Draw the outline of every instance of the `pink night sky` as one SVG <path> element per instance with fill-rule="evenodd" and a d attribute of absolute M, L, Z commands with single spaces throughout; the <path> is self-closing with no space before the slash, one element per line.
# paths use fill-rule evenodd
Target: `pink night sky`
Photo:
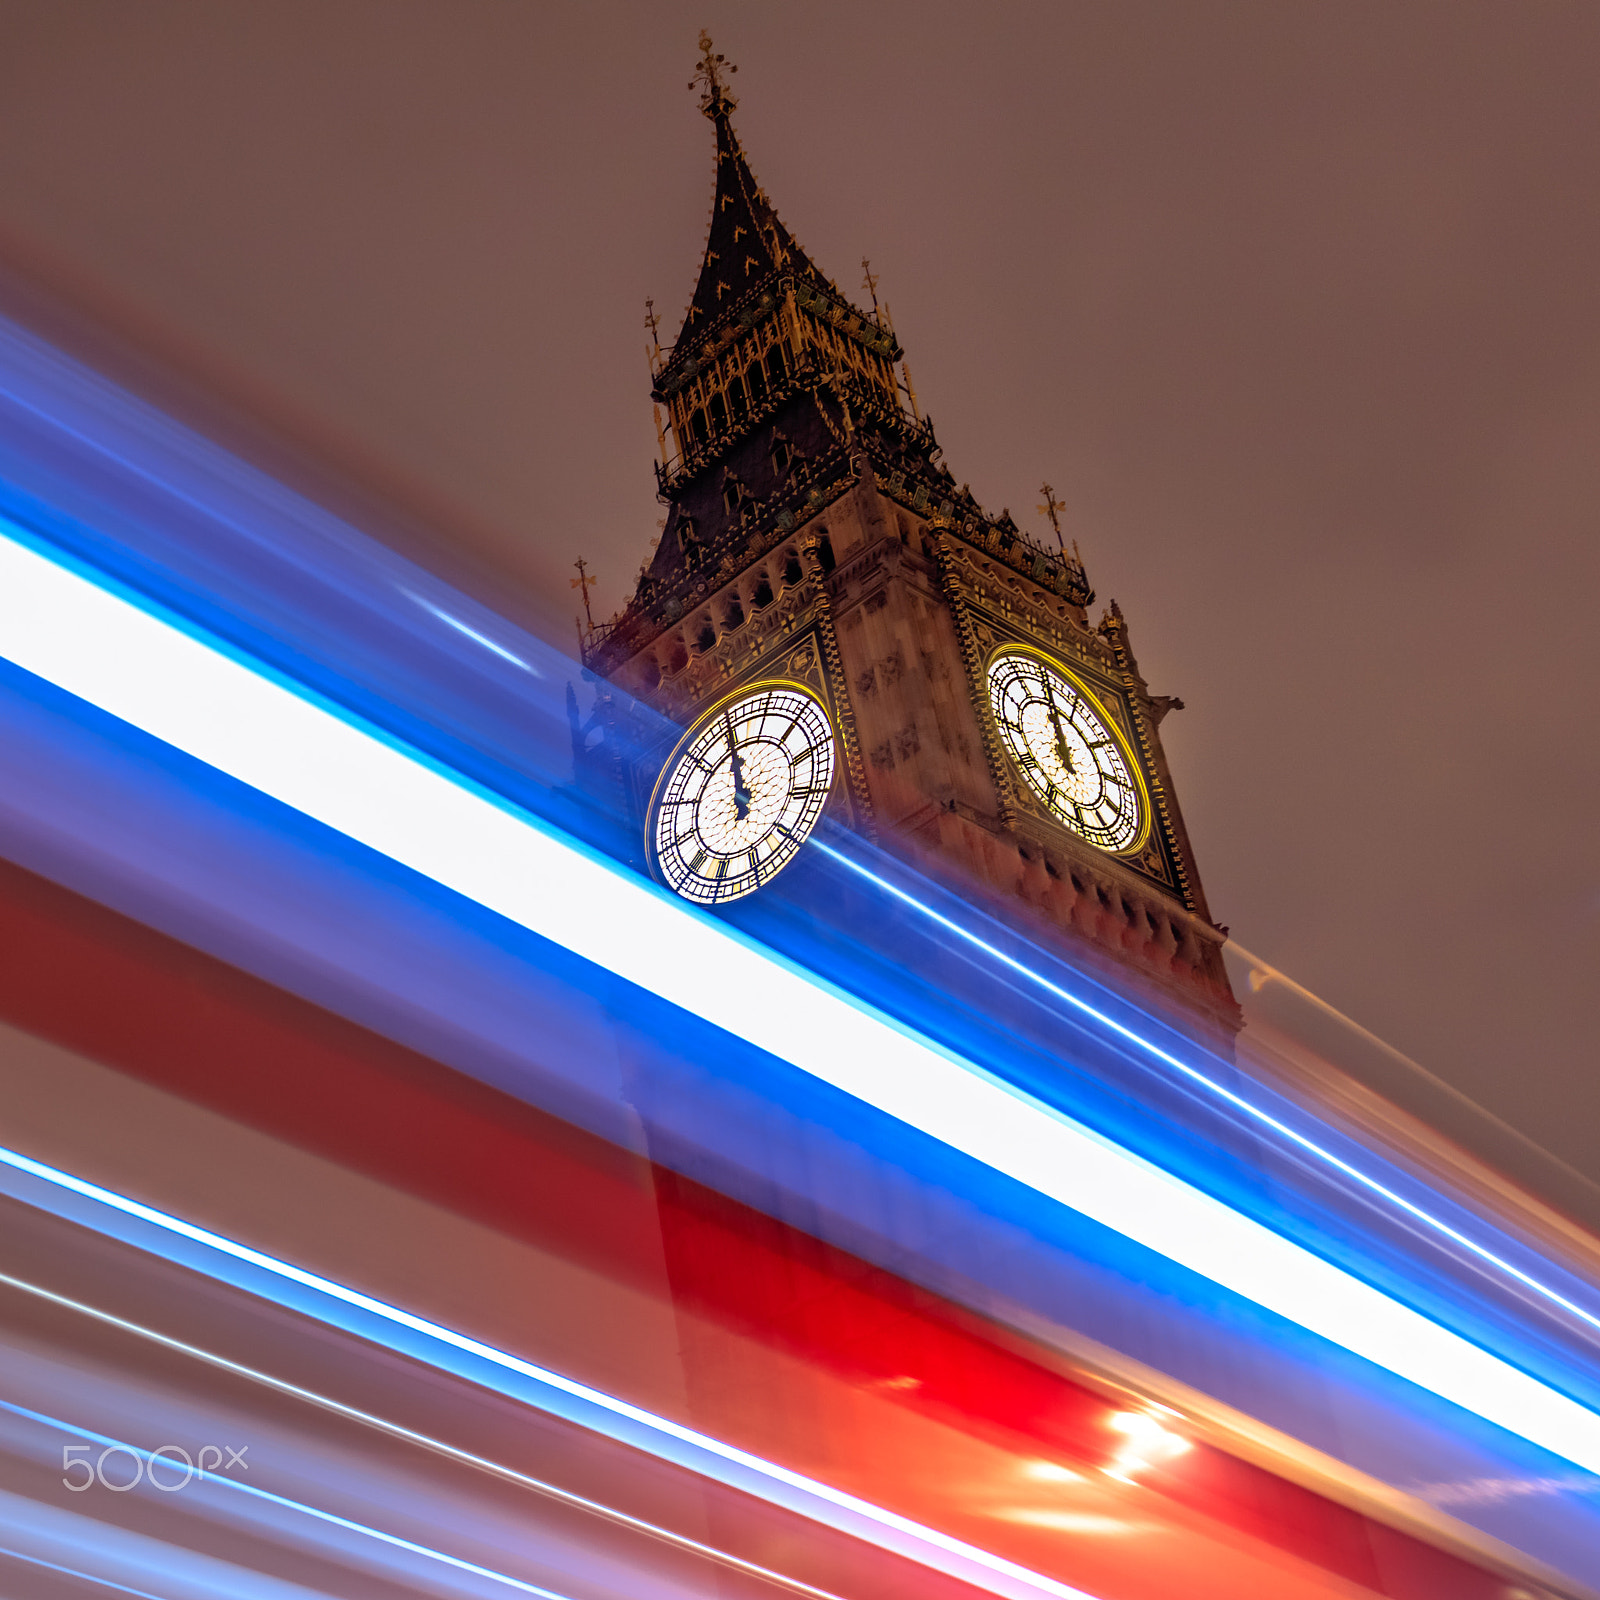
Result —
<path fill-rule="evenodd" d="M 955 477 L 1038 534 L 1038 484 L 1055 484 L 1101 600 L 1117 597 L 1150 687 L 1188 702 L 1162 729 L 1214 912 L 1249 946 L 1598 1179 L 1592 1006 L 1600 967 L 1600 627 L 1600 10 L 1589 1 L 1102 4 L 540 4 L 490 0 L 276 0 L 271 4 L 35 0 L 0 5 L 0 308 L 23 317 L 562 644 L 572 640 L 571 562 L 584 555 L 598 574 L 597 612 L 620 606 L 658 525 L 642 302 L 651 294 L 673 332 L 698 268 L 712 184 L 711 131 L 687 88 L 701 26 L 737 64 L 738 128 L 758 177 L 812 259 L 855 296 L 869 255 Z"/>

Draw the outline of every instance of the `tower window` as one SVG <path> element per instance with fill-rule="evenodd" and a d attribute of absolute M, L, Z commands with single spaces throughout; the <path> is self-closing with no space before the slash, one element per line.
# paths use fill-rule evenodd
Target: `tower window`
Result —
<path fill-rule="evenodd" d="M 703 653 L 713 649 L 716 643 L 716 634 L 709 620 L 702 627 L 696 639 L 696 648 Z"/>
<path fill-rule="evenodd" d="M 723 497 L 726 510 L 731 514 L 736 513 L 746 496 L 743 486 L 736 479 L 730 478 L 725 483 Z"/>
<path fill-rule="evenodd" d="M 709 434 L 705 409 L 697 408 L 692 414 L 689 421 L 689 432 L 693 445 L 697 447 L 702 447 L 708 442 Z"/>
<path fill-rule="evenodd" d="M 832 573 L 835 569 L 836 561 L 830 537 L 824 532 L 819 539 L 818 548 L 818 556 L 821 570 L 824 575 Z"/>
<path fill-rule="evenodd" d="M 727 403 L 721 390 L 713 394 L 708 404 L 707 411 L 710 425 L 713 435 L 723 432 L 727 428 L 728 422 Z"/>
<path fill-rule="evenodd" d="M 791 587 L 800 583 L 804 576 L 802 567 L 797 557 L 791 553 L 786 562 L 783 574 L 783 580 L 786 585 Z"/>
<path fill-rule="evenodd" d="M 744 379 L 752 406 L 759 406 L 766 398 L 767 386 L 765 371 L 759 361 L 752 361 L 745 370 Z"/>
<path fill-rule="evenodd" d="M 773 603 L 774 595 L 770 582 L 764 576 L 759 582 L 752 597 L 752 605 L 756 608 L 763 608 Z"/>
<path fill-rule="evenodd" d="M 774 344 L 766 354 L 766 371 L 771 387 L 776 388 L 782 384 L 786 376 L 786 362 L 781 344 Z"/>
<path fill-rule="evenodd" d="M 779 476 L 786 474 L 793 460 L 793 449 L 787 440 L 779 439 L 773 445 L 771 456 L 774 471 Z"/>
<path fill-rule="evenodd" d="M 742 418 L 747 410 L 747 402 L 744 384 L 737 375 L 730 379 L 727 389 L 728 400 L 731 413 L 735 420 Z"/>
<path fill-rule="evenodd" d="M 725 615 L 725 627 L 730 631 L 739 628 L 745 622 L 745 614 L 741 603 L 736 596 L 728 604 Z"/>

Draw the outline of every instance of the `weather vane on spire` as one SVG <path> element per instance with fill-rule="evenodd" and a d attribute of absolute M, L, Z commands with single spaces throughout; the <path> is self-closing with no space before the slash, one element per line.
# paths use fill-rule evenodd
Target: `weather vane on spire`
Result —
<path fill-rule="evenodd" d="M 1068 579 L 1075 586 L 1067 592 L 1077 603 L 1086 605 L 1094 599 L 1094 592 L 1089 586 L 1076 538 L 1069 555 L 1066 549 L 1065 540 L 1060 527 L 1059 513 L 1064 507 L 1055 497 L 1052 485 L 1045 483 L 1040 487 L 1046 502 L 1036 507 L 1037 511 L 1047 516 L 1056 534 Z"/>
<path fill-rule="evenodd" d="M 876 292 L 880 277 L 872 272 L 869 259 L 864 256 L 861 263 L 864 270 L 864 277 L 863 286 L 869 294 L 872 302 L 874 317 L 879 313 L 879 304 Z"/>
<path fill-rule="evenodd" d="M 1047 516 L 1056 534 L 1061 551 L 1065 555 L 1065 544 L 1059 522 L 1059 511 L 1063 509 L 1062 504 L 1055 499 L 1053 487 L 1046 482 L 1041 486 L 1041 492 L 1045 497 L 1045 503 L 1035 509 Z"/>
<path fill-rule="evenodd" d="M 589 595 L 589 589 L 599 581 L 588 574 L 585 559 L 579 558 L 574 564 L 579 573 L 579 577 L 570 581 L 570 587 L 581 590 L 585 615 L 588 625 L 588 633 L 593 634 L 594 626 Z"/>
<path fill-rule="evenodd" d="M 737 71 L 737 66 L 729 63 L 724 55 L 714 52 L 713 43 L 707 31 L 702 30 L 698 42 L 703 56 L 688 86 L 691 90 L 698 84 L 702 88 L 701 109 L 706 115 L 714 117 L 732 110 L 738 104 L 724 82 L 723 70 L 730 74 Z"/>

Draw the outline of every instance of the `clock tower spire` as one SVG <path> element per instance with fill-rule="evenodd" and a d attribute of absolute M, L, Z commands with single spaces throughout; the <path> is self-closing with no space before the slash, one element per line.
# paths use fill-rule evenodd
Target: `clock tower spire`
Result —
<path fill-rule="evenodd" d="M 625 610 L 587 635 L 585 664 L 687 727 L 678 750 L 663 750 L 647 823 L 653 867 L 678 892 L 711 904 L 770 883 L 822 809 L 1062 944 L 1077 958 L 1131 970 L 1211 1031 L 1233 1032 L 1239 1019 L 1159 738 L 1161 716 L 1181 702 L 1148 694 L 1114 601 L 1099 621 L 1078 548 L 1059 534 L 1060 503 L 1046 486 L 1049 543 L 986 511 L 945 466 L 931 419 L 919 414 L 903 376 L 903 354 L 869 268 L 870 310 L 853 305 L 808 258 L 756 181 L 732 123 L 731 66 L 704 35 L 694 81 L 715 134 L 715 190 L 703 261 L 677 340 L 652 361 L 653 400 L 668 413 L 657 487 L 668 510 L 662 537 Z"/>

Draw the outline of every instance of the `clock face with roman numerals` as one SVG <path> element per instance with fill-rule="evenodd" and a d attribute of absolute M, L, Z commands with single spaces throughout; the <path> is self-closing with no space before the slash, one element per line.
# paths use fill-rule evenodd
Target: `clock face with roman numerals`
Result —
<path fill-rule="evenodd" d="M 1148 830 L 1146 801 L 1131 758 L 1089 689 L 1050 661 L 1025 651 L 1004 651 L 991 660 L 987 674 L 992 709 L 1002 737 L 1024 780 L 1055 817 L 1091 844 L 1110 853 L 1129 853 L 1143 843 Z"/>
<path fill-rule="evenodd" d="M 835 758 L 834 734 L 824 706 L 813 694 L 791 683 L 753 684 L 705 714 L 687 733 L 664 768 L 652 805 L 647 832 L 652 862 L 659 877 L 682 897 L 704 904 L 720 903 L 746 895 L 770 881 L 796 854 L 818 819 L 832 784 Z"/>

